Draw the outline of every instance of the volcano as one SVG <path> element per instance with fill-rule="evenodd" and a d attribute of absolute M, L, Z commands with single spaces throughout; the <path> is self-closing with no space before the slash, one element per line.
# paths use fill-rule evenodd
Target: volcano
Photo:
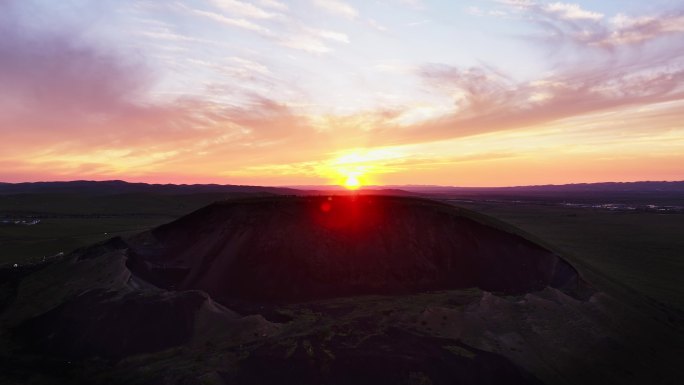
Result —
<path fill-rule="evenodd" d="M 659 321 L 591 286 L 569 262 L 513 227 L 480 214 L 435 201 L 412 197 L 351 194 L 328 196 L 274 196 L 221 201 L 149 231 L 92 245 L 38 266 L 0 270 L 0 382 L 54 384 L 341 384 L 492 384 L 653 383 L 651 370 L 620 371 L 613 368 L 657 367 L 676 372 L 676 355 L 649 350 L 653 343 L 666 347 L 669 336 Z"/>
<path fill-rule="evenodd" d="M 365 195 L 351 196 L 273 197 L 218 202 L 178 220 L 127 240 L 129 248 L 128 266 L 134 274 L 159 287 L 177 290 L 199 289 L 224 302 L 235 300 L 283 301 L 289 302 L 369 294 L 407 294 L 425 291 L 476 287 L 489 291 L 517 294 L 540 290 L 548 286 L 572 292 L 581 283 L 577 271 L 556 254 L 520 236 L 475 219 L 466 211 L 438 202 L 416 198 Z"/>

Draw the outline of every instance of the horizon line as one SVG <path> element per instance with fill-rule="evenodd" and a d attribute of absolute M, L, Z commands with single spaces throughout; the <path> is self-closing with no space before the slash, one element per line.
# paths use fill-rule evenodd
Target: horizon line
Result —
<path fill-rule="evenodd" d="M 88 182 L 98 183 L 115 182 L 120 182 L 130 184 L 140 184 L 165 186 L 232 186 L 255 187 L 280 188 L 300 189 L 321 188 L 338 188 L 345 189 L 344 185 L 336 184 L 301 184 L 279 185 L 243 184 L 219 183 L 165 183 L 134 181 L 129 181 L 121 179 L 104 179 L 100 180 L 90 179 L 75 179 L 71 180 L 48 180 L 9 182 L 0 181 L 0 184 L 11 184 L 9 185 L 40 183 L 65 183 Z M 359 190 L 374 188 L 399 188 L 403 187 L 422 188 L 445 188 L 478 189 L 515 188 L 536 187 L 554 187 L 585 185 L 614 184 L 658 183 L 684 183 L 684 180 L 636 180 L 632 181 L 613 181 L 591 182 L 575 182 L 556 184 L 552 183 L 540 184 L 518 185 L 482 186 L 473 186 L 430 184 L 373 184 L 361 186 Z"/>

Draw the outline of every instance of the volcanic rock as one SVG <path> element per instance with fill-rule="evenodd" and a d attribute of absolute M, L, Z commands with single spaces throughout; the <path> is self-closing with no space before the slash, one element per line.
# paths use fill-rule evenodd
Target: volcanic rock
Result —
<path fill-rule="evenodd" d="M 559 256 L 521 236 L 475 219 L 464 211 L 442 203 L 415 198 L 363 195 L 355 196 L 274 197 L 227 201 L 211 205 L 176 221 L 129 239 L 129 268 L 137 275 L 159 287 L 177 290 L 197 289 L 205 291 L 218 301 L 249 300 L 294 302 L 326 298 L 370 294 L 402 294 L 433 290 L 479 287 L 483 290 L 515 294 L 539 290 L 547 286 L 572 291 L 582 283 L 576 270 Z"/>

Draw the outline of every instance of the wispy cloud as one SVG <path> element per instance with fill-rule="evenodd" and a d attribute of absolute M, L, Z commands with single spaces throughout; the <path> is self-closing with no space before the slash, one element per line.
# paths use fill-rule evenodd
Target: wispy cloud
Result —
<path fill-rule="evenodd" d="M 498 73 L 482 68 L 463 69 L 442 65 L 427 65 L 419 71 L 429 84 L 453 97 L 455 106 L 454 112 L 435 120 L 426 122 L 411 129 L 411 135 L 429 136 L 433 134 L 433 139 L 453 137 L 532 126 L 612 109 L 638 105 L 647 105 L 684 100 L 684 68 L 663 68 L 655 72 L 617 72 L 608 67 L 599 72 L 595 69 L 584 71 L 575 71 L 571 69 L 530 82 L 519 83 L 502 76 Z"/>
<path fill-rule="evenodd" d="M 344 33 L 328 30 L 305 27 L 304 30 L 310 34 L 318 36 L 323 39 L 334 41 L 342 43 L 349 43 L 349 37 Z"/>
<path fill-rule="evenodd" d="M 250 18 L 265 19 L 274 18 L 276 14 L 269 12 L 250 3 L 234 0 L 210 0 L 210 2 L 219 8 L 229 13 Z M 278 10 L 278 5 L 282 6 L 282 3 L 273 2 L 265 3 L 271 6 L 272 9 L 275 4 Z"/>
<path fill-rule="evenodd" d="M 271 74 L 271 72 L 266 65 L 250 60 L 238 57 L 230 57 L 228 60 L 237 64 L 239 69 L 248 73 L 257 73 L 262 75 L 266 75 Z"/>
<path fill-rule="evenodd" d="M 332 48 L 327 45 L 324 41 L 329 41 L 339 43 L 349 43 L 349 38 L 345 33 L 324 29 L 309 27 L 292 20 L 285 18 L 278 20 L 278 24 L 279 32 L 277 33 L 266 27 L 249 20 L 232 18 L 219 13 L 195 9 L 190 12 L 228 26 L 240 28 L 252 31 L 257 33 L 263 37 L 284 47 L 320 54 L 331 52 Z"/>
<path fill-rule="evenodd" d="M 272 0 L 258 0 L 258 3 L 262 6 L 266 8 L 275 9 L 280 11 L 284 11 L 288 10 L 289 7 L 284 3 L 280 1 Z"/>
<path fill-rule="evenodd" d="M 499 2 L 532 18 L 542 29 L 546 30 L 551 34 L 548 38 L 554 42 L 567 41 L 599 48 L 613 49 L 625 46 L 639 45 L 656 39 L 681 35 L 684 31 L 684 11 L 681 7 L 659 14 L 651 15 L 629 16 L 621 14 L 608 18 L 601 13 L 592 11 L 582 8 L 577 4 L 555 2 L 550 4 L 527 0 L 500 0 Z"/>
<path fill-rule="evenodd" d="M 2 171 L 1 178 L 17 178 L 18 172 L 26 179 L 38 168 L 41 175 L 51 174 L 53 178 L 71 178 L 93 176 L 124 176 L 153 175 L 171 167 L 177 170 L 177 175 L 197 175 L 198 165 L 207 161 L 216 162 L 217 167 L 207 173 L 219 175 L 217 168 L 237 169 L 258 162 L 302 161 L 307 158 L 324 156 L 327 147 L 314 148 L 307 144 L 312 139 L 324 144 L 332 134 L 319 132 L 306 117 L 295 115 L 286 105 L 254 94 L 245 98 L 241 105 L 212 102 L 206 98 L 184 97 L 163 102 L 147 100 L 147 91 L 151 85 L 152 71 L 142 63 L 130 61 L 125 53 L 79 42 L 78 32 L 64 28 L 58 33 L 37 29 L 15 22 L 10 11 L 0 16 L 0 31 L 7 39 L 0 40 L 0 81 L 4 85 L 0 99 L 0 125 L 4 142 L 0 143 L 0 164 L 11 165 L 13 172 Z M 222 65 L 195 59 L 194 65 L 230 71 L 236 76 L 269 78 L 272 74 L 268 66 L 249 59 L 233 56 Z M 321 33 L 334 40 L 345 40 L 327 31 Z M 225 157 L 226 153 L 232 153 L 231 160 Z"/>
<path fill-rule="evenodd" d="M 352 19 L 357 17 L 359 13 L 356 8 L 345 2 L 341 0 L 311 0 L 314 5 L 328 12 L 344 17 Z"/>
<path fill-rule="evenodd" d="M 597 21 L 603 19 L 604 15 L 600 13 L 590 11 L 583 9 L 580 5 L 576 4 L 555 2 L 553 3 L 542 5 L 542 9 L 550 14 L 557 15 L 559 18 L 571 20 L 592 20 Z"/>
<path fill-rule="evenodd" d="M 286 47 L 318 54 L 327 53 L 333 51 L 333 48 L 326 43 L 349 44 L 349 38 L 345 33 L 324 29 L 310 27 L 296 23 L 291 23 L 286 33 L 277 36 L 272 39 L 279 44 Z"/>
<path fill-rule="evenodd" d="M 610 46 L 621 45 L 636 44 L 655 39 L 659 37 L 684 33 L 684 10 L 666 14 L 667 15 L 632 17 L 620 14 L 612 18 L 611 17 L 609 31 L 604 39 L 597 39 L 596 44 Z"/>
<path fill-rule="evenodd" d="M 245 19 L 239 19 L 228 17 L 218 13 L 195 9 L 191 11 L 198 15 L 215 21 L 229 26 L 241 28 L 257 32 L 267 36 L 273 36 L 272 32 L 267 28 L 255 23 Z"/>
<path fill-rule="evenodd" d="M 371 18 L 367 20 L 368 25 L 372 28 L 380 32 L 387 32 L 388 30 L 388 28 L 381 24 L 377 21 L 374 19 Z"/>
<path fill-rule="evenodd" d="M 286 47 L 294 49 L 299 50 L 305 51 L 313 53 L 326 53 L 332 50 L 325 43 L 313 36 L 305 34 L 300 34 L 298 35 L 291 35 L 284 38 L 280 40 L 280 44 Z"/>

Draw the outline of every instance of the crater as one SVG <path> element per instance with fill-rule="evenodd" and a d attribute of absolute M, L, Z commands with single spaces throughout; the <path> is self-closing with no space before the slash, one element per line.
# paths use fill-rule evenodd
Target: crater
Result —
<path fill-rule="evenodd" d="M 484 290 L 514 294 L 536 291 L 548 286 L 572 292 L 582 283 L 577 272 L 571 265 L 553 252 L 521 236 L 506 231 L 493 224 L 474 219 L 468 212 L 443 203 L 417 198 L 367 195 L 347 196 L 272 197 L 225 201 L 213 204 L 170 223 L 128 239 L 129 251 L 128 266 L 134 274 L 159 287 L 176 290 L 200 289 L 221 302 L 248 300 L 295 302 L 335 297 L 371 294 L 405 294 L 426 291 L 478 287 Z"/>

